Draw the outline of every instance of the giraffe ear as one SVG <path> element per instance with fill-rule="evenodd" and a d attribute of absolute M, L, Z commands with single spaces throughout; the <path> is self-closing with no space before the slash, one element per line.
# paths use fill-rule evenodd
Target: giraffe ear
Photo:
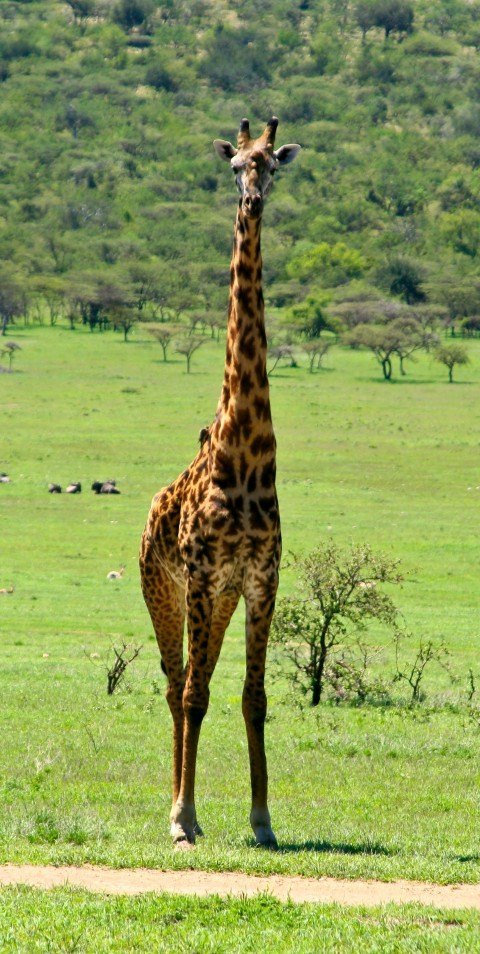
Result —
<path fill-rule="evenodd" d="M 285 165 L 291 163 L 296 157 L 301 150 L 301 146 L 297 144 L 287 144 L 282 146 L 274 152 L 274 155 L 280 165 Z"/>
<path fill-rule="evenodd" d="M 230 142 L 222 140 L 216 139 L 213 143 L 215 150 L 221 159 L 230 162 L 233 157 L 237 154 L 237 150 Z"/>

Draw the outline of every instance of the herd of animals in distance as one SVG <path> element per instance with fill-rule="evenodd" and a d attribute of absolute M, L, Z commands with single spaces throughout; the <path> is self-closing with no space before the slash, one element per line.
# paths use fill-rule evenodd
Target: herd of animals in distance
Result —
<path fill-rule="evenodd" d="M 94 481 L 91 486 L 91 490 L 96 494 L 119 494 L 122 492 L 117 488 L 115 480 L 110 479 L 105 481 Z M 76 494 L 82 492 L 82 486 L 80 481 L 73 481 L 65 488 L 65 492 L 71 494 Z M 121 579 L 126 568 L 123 566 L 118 570 L 113 570 L 108 573 L 106 578 L 109 580 Z M 54 483 L 49 483 L 48 488 L 48 492 L 52 494 L 57 494 L 62 493 L 62 488 L 60 484 Z M 13 593 L 15 589 L 13 585 L 8 587 L 0 588 L 0 595 Z M 11 479 L 4 471 L 0 475 L 0 483 L 11 483 Z"/>

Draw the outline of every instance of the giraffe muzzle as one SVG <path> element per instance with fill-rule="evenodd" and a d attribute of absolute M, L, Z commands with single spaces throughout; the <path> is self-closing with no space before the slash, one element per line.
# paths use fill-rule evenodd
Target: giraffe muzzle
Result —
<path fill-rule="evenodd" d="M 263 197 L 258 193 L 254 195 L 246 195 L 243 200 L 243 210 L 246 215 L 256 217 L 262 213 L 263 209 Z"/>

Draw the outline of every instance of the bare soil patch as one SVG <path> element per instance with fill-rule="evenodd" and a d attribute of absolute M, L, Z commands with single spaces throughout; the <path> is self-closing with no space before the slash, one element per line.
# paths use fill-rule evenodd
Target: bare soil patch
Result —
<path fill-rule="evenodd" d="M 44 889 L 63 886 L 71 886 L 111 895 L 134 895 L 150 892 L 203 896 L 214 894 L 226 897 L 246 896 L 251 897 L 260 892 L 265 892 L 282 901 L 325 903 L 335 902 L 345 905 L 363 905 L 372 906 L 391 902 L 398 903 L 414 902 L 441 908 L 471 908 L 480 910 L 480 885 L 441 885 L 404 881 L 388 882 L 275 876 L 261 877 L 232 872 L 219 873 L 196 871 L 162 871 L 150 869 L 114 869 L 92 866 L 44 866 L 8 865 L 0 866 L 0 886 L 23 884 Z"/>

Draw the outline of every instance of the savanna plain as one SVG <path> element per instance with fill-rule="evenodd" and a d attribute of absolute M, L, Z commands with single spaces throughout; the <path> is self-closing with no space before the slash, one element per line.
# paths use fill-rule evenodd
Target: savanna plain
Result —
<path fill-rule="evenodd" d="M 285 553 L 280 595 L 296 592 L 290 554 L 302 555 L 331 538 L 341 547 L 360 542 L 401 561 L 405 582 L 392 594 L 412 634 L 402 650 L 413 658 L 419 639 L 444 640 L 450 651 L 448 672 L 431 662 L 422 684 L 423 701 L 412 706 L 406 686 L 395 681 L 394 649 L 382 632 L 368 634 L 383 649 L 373 664 L 391 687 L 390 697 L 361 705 L 327 699 L 314 709 L 297 706 L 269 667 L 267 743 L 273 824 L 280 846 L 275 854 L 255 849 L 249 827 L 248 759 L 241 710 L 244 647 L 242 611 L 232 621 L 212 683 L 210 708 L 203 726 L 198 763 L 197 809 L 206 836 L 187 854 L 173 852 L 168 833 L 171 763 L 171 731 L 158 652 L 140 590 L 137 561 L 139 539 L 153 493 L 174 478 L 196 454 L 198 432 L 214 415 L 222 377 L 224 342 L 210 339 L 195 353 L 190 374 L 178 353 L 164 363 L 159 346 L 138 327 L 128 344 L 112 333 L 17 325 L 14 336 L 20 347 L 12 373 L 1 376 L 2 467 L 12 482 L 0 485 L 1 537 L 0 588 L 14 590 L 0 596 L 2 716 L 0 862 L 105 865 L 382 879 L 415 879 L 441 883 L 480 882 L 479 804 L 478 533 L 480 498 L 480 349 L 477 340 L 468 341 L 470 362 L 449 385 L 445 370 L 424 354 L 408 366 L 407 375 L 385 383 L 371 354 L 333 346 L 319 371 L 277 365 L 271 377 L 271 398 L 278 445 L 278 483 Z M 4 951 L 137 951 L 158 950 L 231 951 L 267 949 L 271 951 L 480 951 L 480 918 L 473 912 L 444 913 L 414 906 L 365 909 L 282 905 L 267 897 L 224 901 L 159 897 L 107 899 L 68 889 L 47 893 L 9 887 L 0 893 L 0 939 Z M 107 696 L 107 672 L 121 646 L 142 649 L 115 693 Z M 93 480 L 116 479 L 121 495 L 97 496 L 89 489 Z M 48 482 L 66 484 L 81 480 L 82 494 L 49 495 Z M 107 580 L 107 572 L 125 566 L 121 579 Z"/>

